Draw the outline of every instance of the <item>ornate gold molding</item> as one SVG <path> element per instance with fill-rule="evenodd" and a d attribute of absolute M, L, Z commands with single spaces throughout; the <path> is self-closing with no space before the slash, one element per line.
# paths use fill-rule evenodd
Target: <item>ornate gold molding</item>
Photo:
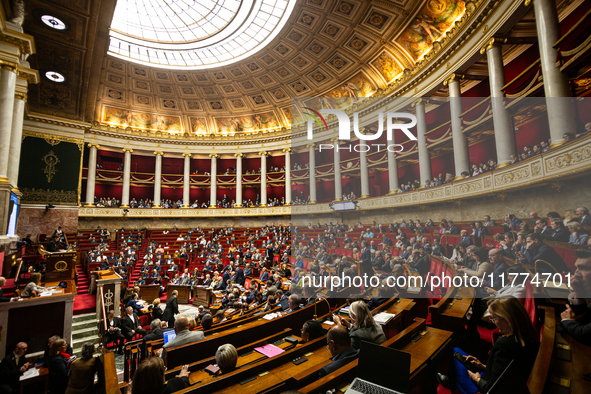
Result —
<path fill-rule="evenodd" d="M 131 148 L 124 148 L 121 150 L 125 153 L 133 153 L 133 149 Z"/>
<path fill-rule="evenodd" d="M 214 157 L 215 159 L 219 158 L 219 155 L 214 153 L 215 154 L 209 154 L 209 157 L 213 159 Z"/>
<path fill-rule="evenodd" d="M 50 203 L 60 205 L 77 205 L 77 193 L 73 191 L 35 189 L 21 188 L 20 190 L 23 194 L 21 198 L 21 204 L 45 204 Z"/>
<path fill-rule="evenodd" d="M 26 104 L 27 100 L 27 94 L 25 93 L 19 92 L 15 92 L 15 98 L 24 101 Z"/>
<path fill-rule="evenodd" d="M 460 80 L 464 78 L 464 75 L 455 73 L 451 73 L 443 82 L 443 86 L 448 86 L 451 82 L 455 81 L 459 82 Z"/>
<path fill-rule="evenodd" d="M 314 143 L 310 143 L 306 145 L 306 148 L 315 148 L 317 145 Z"/>
<path fill-rule="evenodd" d="M 242 157 L 245 155 L 242 153 L 235 153 L 234 156 L 237 157 Z"/>
<path fill-rule="evenodd" d="M 164 152 L 160 151 L 154 151 L 154 154 L 158 156 L 163 156 L 164 154 Z"/>
<path fill-rule="evenodd" d="M 20 38 L 0 32 L 0 42 L 6 43 L 15 46 L 19 48 L 20 53 L 25 54 L 34 54 L 34 44 L 33 37 L 22 33 L 15 32 L 12 34 L 24 36 L 23 38 Z M 24 37 L 28 38 L 30 39 L 25 39 Z"/>
<path fill-rule="evenodd" d="M 183 157 L 187 157 L 191 158 L 192 156 L 192 154 L 190 153 L 183 153 L 182 155 Z"/>
<path fill-rule="evenodd" d="M 283 151 L 281 152 L 288 154 L 286 153 L 291 153 L 292 151 L 292 149 L 290 148 L 285 148 L 281 150 Z"/>
<path fill-rule="evenodd" d="M 258 155 L 261 156 L 266 156 L 270 155 L 270 153 L 266 151 L 262 151 L 258 152 Z"/>
<path fill-rule="evenodd" d="M 411 105 L 413 108 L 419 105 L 426 105 L 430 102 L 429 101 L 423 98 L 416 99 L 418 100 L 413 101 Z M 454 75 L 453 73 L 452 75 Z M 445 85 L 445 82 L 444 83 Z"/>
<path fill-rule="evenodd" d="M 38 70 L 34 70 L 32 69 L 19 66 L 18 70 L 17 71 L 17 77 L 26 80 L 28 84 L 38 84 L 40 79 Z"/>
<path fill-rule="evenodd" d="M 0 60 L 0 67 L 11 71 L 16 73 L 18 69 L 18 63 L 4 60 Z M 1 32 L 0 34 L 1 36 Z"/>
<path fill-rule="evenodd" d="M 94 148 L 99 149 L 100 147 L 100 145 L 96 143 L 88 143 L 87 147 L 88 146 L 90 148 Z"/>
<path fill-rule="evenodd" d="M 53 146 L 57 145 L 60 142 L 64 142 L 73 143 L 77 144 L 80 151 L 82 151 L 84 146 L 84 140 L 75 138 L 51 134 L 43 133 L 36 132 L 28 130 L 23 130 L 22 138 L 23 140 L 27 137 L 42 138 L 46 140 L 46 142 Z"/>
<path fill-rule="evenodd" d="M 481 55 L 487 53 L 485 52 L 496 46 L 499 46 L 504 44 L 508 41 L 507 40 L 506 38 L 497 38 L 493 37 L 489 39 L 489 40 L 480 50 Z"/>

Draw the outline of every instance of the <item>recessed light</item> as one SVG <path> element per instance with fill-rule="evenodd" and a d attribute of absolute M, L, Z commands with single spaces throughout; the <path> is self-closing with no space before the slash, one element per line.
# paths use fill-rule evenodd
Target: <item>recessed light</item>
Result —
<path fill-rule="evenodd" d="M 43 23 L 52 28 L 58 30 L 64 30 L 68 27 L 67 26 L 63 21 L 56 17 L 51 15 L 42 15 L 40 19 Z"/>
<path fill-rule="evenodd" d="M 54 71 L 49 71 L 45 73 L 45 76 L 50 80 L 57 83 L 61 83 L 65 81 L 65 79 L 64 75 Z"/>

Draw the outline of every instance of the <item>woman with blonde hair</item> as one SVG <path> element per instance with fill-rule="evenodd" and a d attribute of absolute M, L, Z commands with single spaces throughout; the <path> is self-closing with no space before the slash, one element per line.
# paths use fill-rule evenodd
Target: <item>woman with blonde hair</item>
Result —
<path fill-rule="evenodd" d="M 577 223 L 579 220 L 579 218 L 575 211 L 575 210 L 570 209 L 564 211 L 564 225 L 567 226 L 570 221 L 575 220 Z"/>
<path fill-rule="evenodd" d="M 216 363 L 220 369 L 220 373 L 223 374 L 230 372 L 235 369 L 237 362 L 238 356 L 236 348 L 231 344 L 224 344 L 219 347 L 215 353 L 215 357 Z"/>
<path fill-rule="evenodd" d="M 574 221 L 568 223 L 567 226 L 571 234 L 569 238 L 569 242 L 567 243 L 581 245 L 586 245 L 588 240 L 589 236 L 585 231 L 583 227 L 580 223 Z"/>
<path fill-rule="evenodd" d="M 30 275 L 30 281 L 22 292 L 21 295 L 22 298 L 25 298 L 37 296 L 41 293 L 47 289 L 44 287 L 40 286 L 41 278 L 41 273 L 35 272 Z"/>
<path fill-rule="evenodd" d="M 496 340 L 489 354 L 486 364 L 481 363 L 476 357 L 468 355 L 459 348 L 454 348 L 453 353 L 460 353 L 464 358 L 466 363 L 470 363 L 477 369 L 483 371 L 479 373 L 470 371 L 459 360 L 454 359 L 455 370 L 457 387 L 464 393 L 487 392 L 513 360 L 510 384 L 514 392 L 521 392 L 527 388 L 527 381 L 535 360 L 539 345 L 539 335 L 533 326 L 530 318 L 522 303 L 513 297 L 491 299 L 488 303 L 488 310 L 491 320 L 503 335 Z M 449 377 L 438 373 L 437 376 L 441 384 L 446 388 L 453 390 L 453 385 Z"/>
<path fill-rule="evenodd" d="M 371 342 L 379 345 L 385 342 L 386 338 L 382 328 L 378 323 L 376 323 L 366 303 L 362 301 L 357 301 L 352 303 L 349 309 L 350 322 L 337 315 L 333 315 L 333 321 L 349 329 L 352 345 L 355 349 L 359 349 L 361 341 Z"/>
<path fill-rule="evenodd" d="M 166 368 L 163 359 L 159 357 L 150 357 L 141 363 L 133 377 L 132 383 L 131 394 L 170 394 L 188 387 L 191 385 L 188 377 L 190 373 L 188 370 L 188 365 L 183 365 L 179 375 L 165 382 L 165 374 Z"/>

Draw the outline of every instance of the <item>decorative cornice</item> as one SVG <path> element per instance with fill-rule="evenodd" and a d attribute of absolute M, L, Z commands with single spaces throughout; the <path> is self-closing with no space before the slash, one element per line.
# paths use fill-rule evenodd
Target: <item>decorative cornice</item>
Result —
<path fill-rule="evenodd" d="M 501 38 L 491 37 L 487 43 L 480 49 L 480 54 L 485 54 L 486 52 L 487 51 L 496 46 L 500 46 L 506 43 L 507 42 L 507 38 Z"/>
<path fill-rule="evenodd" d="M 26 104 L 27 100 L 27 94 L 25 93 L 19 92 L 15 92 L 15 98 L 24 101 Z"/>
<path fill-rule="evenodd" d="M 133 149 L 131 148 L 124 148 L 121 150 L 125 153 L 133 153 Z"/>
<path fill-rule="evenodd" d="M 19 48 L 21 54 L 33 54 L 35 50 L 33 37 L 20 33 L 14 32 L 14 35 L 10 35 L 9 35 L 4 32 L 0 32 L 0 42 L 6 43 L 15 46 Z M 22 38 L 15 36 L 16 35 L 22 35 Z"/>
<path fill-rule="evenodd" d="M 292 152 L 292 148 L 285 148 L 281 150 L 283 151 L 282 152 L 286 153 L 287 154 Z"/>
<path fill-rule="evenodd" d="M 451 82 L 455 81 L 459 82 L 460 80 L 464 78 L 464 75 L 455 73 L 451 73 L 443 82 L 443 86 L 448 86 Z"/>
<path fill-rule="evenodd" d="M 80 130 L 86 130 L 90 127 L 90 123 L 75 123 L 69 120 L 61 118 L 57 118 L 47 117 L 47 115 L 35 114 L 30 114 L 25 118 L 30 121 L 54 125 L 63 127 L 67 127 Z"/>
<path fill-rule="evenodd" d="M 266 151 L 262 151 L 258 152 L 258 155 L 261 156 L 265 156 L 265 157 L 269 155 L 270 155 L 270 153 Z"/>
<path fill-rule="evenodd" d="M 77 144 L 80 150 L 82 150 L 84 146 L 84 140 L 75 138 L 58 135 L 45 133 L 36 132 L 24 129 L 22 135 L 23 141 L 27 137 L 42 138 L 46 140 L 50 145 L 56 145 L 60 142 L 64 142 L 73 143 Z"/>
<path fill-rule="evenodd" d="M 11 71 L 16 73 L 18 69 L 18 63 L 9 61 L 3 60 L 0 59 L 0 67 Z"/>
<path fill-rule="evenodd" d="M 34 70 L 29 68 L 19 66 L 17 73 L 17 77 L 25 80 L 30 84 L 35 84 L 39 83 L 40 79 L 38 70 Z"/>
<path fill-rule="evenodd" d="M 429 101 L 423 98 L 416 99 L 418 100 L 413 101 L 411 105 L 413 108 L 419 105 L 421 105 L 425 106 L 429 104 Z M 444 83 L 445 85 L 445 82 Z"/>
<path fill-rule="evenodd" d="M 238 158 L 239 156 L 240 158 L 244 156 L 244 154 L 242 153 L 235 153 L 234 156 Z"/>
<path fill-rule="evenodd" d="M 317 145 L 314 143 L 310 143 L 306 145 L 306 148 L 315 148 Z"/>

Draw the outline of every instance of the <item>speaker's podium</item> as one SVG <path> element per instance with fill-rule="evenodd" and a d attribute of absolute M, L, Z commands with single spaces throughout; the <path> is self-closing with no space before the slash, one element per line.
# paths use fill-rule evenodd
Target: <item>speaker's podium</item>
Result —
<path fill-rule="evenodd" d="M 213 291 L 210 287 L 198 285 L 193 287 L 193 300 L 192 304 L 195 306 L 203 305 L 207 309 L 214 299 Z"/>

